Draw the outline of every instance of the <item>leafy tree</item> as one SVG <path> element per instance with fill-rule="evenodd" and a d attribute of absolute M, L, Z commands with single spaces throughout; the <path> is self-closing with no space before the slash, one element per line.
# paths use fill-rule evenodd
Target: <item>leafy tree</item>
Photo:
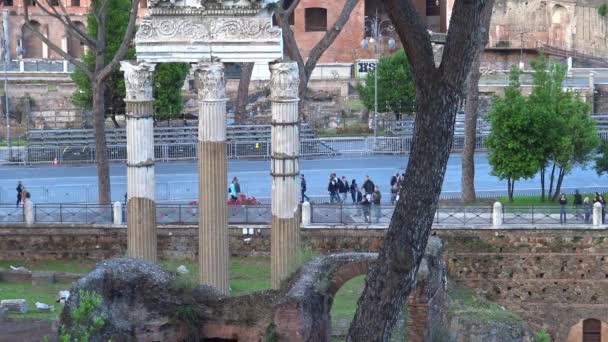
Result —
<path fill-rule="evenodd" d="M 157 120 L 170 119 L 183 112 L 184 107 L 182 89 L 185 80 L 191 67 L 186 63 L 163 63 L 156 66 L 155 70 L 153 91 L 155 100 L 154 117 Z"/>
<path fill-rule="evenodd" d="M 608 173 L 608 140 L 602 140 L 600 144 L 597 153 L 598 151 L 597 157 L 593 160 L 595 160 L 595 163 L 594 168 L 599 176 L 603 175 L 604 173 Z"/>
<path fill-rule="evenodd" d="M 590 109 L 590 105 L 580 100 L 571 92 L 567 92 L 563 96 L 559 104 L 561 114 L 563 115 L 563 135 L 556 145 L 557 148 L 555 153 L 553 162 L 559 170 L 555 192 L 552 197 L 553 201 L 557 200 L 565 176 L 571 171 L 574 166 L 581 166 L 586 164 L 592 160 L 594 151 L 599 144 L 600 140 L 597 134 L 597 129 L 594 120 L 589 116 Z"/>
<path fill-rule="evenodd" d="M 542 55 L 539 59 L 532 61 L 534 88 L 528 100 L 529 114 L 535 118 L 535 132 L 532 136 L 542 136 L 543 138 L 539 143 L 538 148 L 540 164 L 541 192 L 541 199 L 545 199 L 545 184 L 547 167 L 551 166 L 549 185 L 549 196 L 554 202 L 557 198 L 565 175 L 570 172 L 573 166 L 586 164 L 591 158 L 591 154 L 599 142 L 594 122 L 589 116 L 590 108 L 587 104 L 577 98 L 572 92 L 564 91 L 562 85 L 566 76 L 565 66 L 554 63 L 548 63 Z"/>
<path fill-rule="evenodd" d="M 131 5 L 130 0 L 110 0 L 108 6 L 108 16 L 113 20 L 106 21 L 105 28 L 107 38 L 105 54 L 105 63 L 109 63 L 116 54 L 126 30 L 129 19 L 129 9 Z M 116 127 L 118 126 L 113 114 L 124 112 L 125 106 L 124 100 L 126 88 L 125 89 L 124 78 L 117 65 L 113 68 L 104 84 L 104 102 L 107 109 L 105 113 L 105 117 L 111 116 Z M 72 97 L 74 104 L 79 107 L 90 110 L 93 109 L 93 91 L 91 79 L 87 75 L 82 69 L 77 69 L 70 75 L 76 86 L 76 89 Z M 88 35 L 93 36 L 97 36 L 99 26 L 94 11 L 90 11 L 87 17 L 87 27 Z M 95 69 L 95 55 L 93 51 L 89 50 L 83 57 L 83 62 L 91 69 Z M 135 59 L 135 48 L 129 48 L 125 54 L 124 59 Z"/>
<path fill-rule="evenodd" d="M 494 97 L 493 106 L 488 116 L 491 126 L 491 130 L 486 142 L 489 149 L 488 161 L 492 167 L 492 174 L 503 180 L 508 180 L 508 201 L 513 202 L 514 185 L 516 180 L 530 178 L 537 173 L 539 166 L 539 159 L 536 153 L 538 142 L 541 138 L 535 135 L 535 118 L 529 113 L 525 97 L 521 93 L 519 86 L 520 70 L 513 66 L 510 76 L 511 83 L 505 90 L 504 98 Z"/>
<path fill-rule="evenodd" d="M 95 144 L 97 162 L 99 197 L 99 204 L 109 204 L 111 200 L 109 168 L 105 135 L 105 97 L 106 83 L 119 64 L 127 55 L 130 43 L 135 33 L 135 24 L 140 0 L 93 0 L 90 5 L 89 26 L 86 32 L 73 22 L 62 1 L 46 0 L 24 1 L 24 12 L 25 26 L 52 50 L 72 63 L 78 69 L 82 71 L 91 84 L 92 109 L 94 120 Z M 60 47 L 51 41 L 46 35 L 31 24 L 29 9 L 33 4 L 41 11 L 61 24 L 67 32 L 89 48 L 91 52 L 90 56 L 82 60 L 72 57 Z M 106 55 L 107 51 L 115 51 L 113 56 Z M 123 2 L 131 5 L 124 7 L 120 6 Z M 123 39 L 117 40 L 110 40 L 116 36 Z M 102 24 L 104 29 L 96 28 Z"/>
<path fill-rule="evenodd" d="M 415 111 L 415 92 L 414 83 L 411 74 L 410 67 L 403 49 L 389 56 L 380 59 L 378 65 L 378 112 L 384 112 L 399 109 L 399 112 L 412 113 Z M 368 72 L 365 85 L 358 83 L 357 90 L 362 101 L 368 110 L 373 111 L 375 102 L 375 79 L 374 72 Z"/>

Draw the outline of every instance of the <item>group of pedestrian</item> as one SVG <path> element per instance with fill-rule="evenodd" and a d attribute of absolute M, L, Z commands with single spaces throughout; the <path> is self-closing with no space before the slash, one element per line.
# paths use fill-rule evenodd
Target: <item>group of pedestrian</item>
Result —
<path fill-rule="evenodd" d="M 379 222 L 381 214 L 381 201 L 382 195 L 378 187 L 374 183 L 368 175 L 366 175 L 361 189 L 354 178 L 350 183 L 345 176 L 339 177 L 334 173 L 330 174 L 330 175 L 327 189 L 330 197 L 330 203 L 346 203 L 349 192 L 350 193 L 352 204 L 361 205 L 364 218 L 366 223 L 371 223 L 372 217 L 372 208 L 375 222 Z"/>
<path fill-rule="evenodd" d="M 391 204 L 393 205 L 398 201 L 401 188 L 405 178 L 405 174 L 403 172 L 402 174 L 396 173 L 396 174 L 392 176 L 390 181 L 391 197 Z"/>
<path fill-rule="evenodd" d="M 21 181 L 18 181 L 16 189 L 17 193 L 17 198 L 16 205 L 18 208 L 20 204 L 23 205 L 25 204 L 26 200 L 30 198 L 31 197 L 30 193 L 26 190 L 25 186 L 23 185 Z"/>
<path fill-rule="evenodd" d="M 596 192 L 592 203 L 589 197 L 584 197 L 584 199 L 578 190 L 576 190 L 574 196 L 574 205 L 576 212 L 575 216 L 577 219 L 583 215 L 580 215 L 581 209 L 584 214 L 584 223 L 588 224 L 591 223 L 591 219 L 593 210 L 593 206 L 596 202 L 601 204 L 601 224 L 605 224 L 605 210 L 606 202 L 603 195 Z M 560 224 L 567 224 L 567 209 L 568 201 L 566 195 L 562 193 L 559 198 L 558 202 L 560 206 Z"/>

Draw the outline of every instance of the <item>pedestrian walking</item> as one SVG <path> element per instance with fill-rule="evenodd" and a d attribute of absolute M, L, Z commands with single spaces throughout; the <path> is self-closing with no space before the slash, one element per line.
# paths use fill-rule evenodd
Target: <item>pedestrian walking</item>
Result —
<path fill-rule="evenodd" d="M 358 203 L 357 198 L 358 186 L 355 179 L 353 179 L 351 184 L 350 186 L 350 190 L 352 202 L 353 204 Z"/>
<path fill-rule="evenodd" d="M 233 178 L 233 182 L 235 185 L 235 189 L 237 197 L 238 199 L 238 196 L 241 192 L 241 190 L 239 182 L 237 177 L 235 177 Z"/>
<path fill-rule="evenodd" d="M 392 182 L 390 190 L 391 192 L 391 205 L 394 205 L 398 197 L 399 192 L 400 188 L 398 180 L 398 178 L 394 176 L 395 180 L 394 184 L 393 182 Z"/>
<path fill-rule="evenodd" d="M 306 184 L 306 182 L 304 174 L 301 174 L 301 202 L 302 204 L 305 200 L 308 202 L 309 202 L 309 198 L 305 193 L 307 189 Z"/>
<path fill-rule="evenodd" d="M 373 203 L 375 222 L 378 224 L 381 216 L 381 194 L 378 187 L 376 186 L 373 193 L 372 197 Z"/>
<path fill-rule="evenodd" d="M 559 197 L 560 213 L 560 224 L 566 224 L 567 222 L 567 199 L 565 195 L 566 194 L 561 194 L 560 199 Z"/>
<path fill-rule="evenodd" d="M 339 192 L 342 204 L 343 203 L 344 203 L 346 199 L 349 190 L 349 186 L 348 181 L 345 176 L 342 176 L 338 183 L 339 185 Z"/>
<path fill-rule="evenodd" d="M 228 190 L 230 197 L 230 199 L 232 204 L 236 204 L 236 202 L 238 198 L 236 184 L 236 176 L 235 178 L 230 185 Z"/>
<path fill-rule="evenodd" d="M 589 197 L 585 197 L 583 201 L 584 213 L 584 219 L 586 224 L 590 223 L 590 220 L 592 212 L 592 205 L 590 201 Z"/>
<path fill-rule="evenodd" d="M 372 196 L 371 194 L 367 194 L 364 196 L 362 196 L 361 207 L 362 207 L 364 219 L 365 223 L 371 223 L 371 206 Z"/>
<path fill-rule="evenodd" d="M 338 190 L 339 190 L 337 182 L 335 173 L 332 173 L 330 176 L 327 190 L 328 190 L 330 197 L 330 203 L 339 203 L 340 201 L 338 194 Z"/>
<path fill-rule="evenodd" d="M 363 189 L 366 195 L 367 194 L 372 194 L 374 191 L 375 186 L 373 182 L 367 174 L 365 177 L 365 180 L 363 184 Z"/>
<path fill-rule="evenodd" d="M 595 195 L 594 203 L 600 203 L 601 205 L 601 214 L 602 212 L 601 219 L 601 224 L 604 224 L 605 222 L 605 206 L 606 202 L 603 196 L 596 192 Z"/>
<path fill-rule="evenodd" d="M 16 206 L 19 207 L 19 205 L 22 201 L 23 191 L 24 188 L 21 181 L 18 181 L 18 183 L 16 189 L 17 193 L 17 197 Z"/>

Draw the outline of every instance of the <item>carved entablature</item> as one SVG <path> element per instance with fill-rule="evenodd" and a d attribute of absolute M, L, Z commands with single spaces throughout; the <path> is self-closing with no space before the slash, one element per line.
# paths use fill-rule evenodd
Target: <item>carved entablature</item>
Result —
<path fill-rule="evenodd" d="M 269 4 L 275 2 L 274 0 L 148 0 L 149 15 L 159 15 L 192 13 L 195 12 L 201 15 L 255 15 Z M 173 11 L 166 11 L 170 9 Z"/>
<path fill-rule="evenodd" d="M 270 83 L 271 94 L 272 100 L 298 100 L 299 80 L 298 65 L 294 62 L 290 62 L 286 63 L 270 63 L 270 70 L 271 74 Z"/>
<path fill-rule="evenodd" d="M 209 20 L 203 17 L 189 18 L 181 18 L 167 17 L 162 19 L 156 18 L 155 20 L 145 19 L 140 24 L 136 37 L 136 42 L 156 41 L 160 40 L 183 41 L 190 41 L 194 40 L 211 42 L 234 41 L 262 41 L 270 39 L 276 39 L 281 37 L 281 30 L 272 26 L 271 21 L 260 18 L 226 17 L 220 17 Z"/>
<path fill-rule="evenodd" d="M 198 89 L 198 98 L 202 101 L 221 101 L 226 100 L 224 71 L 224 67 L 222 63 L 218 62 L 202 62 L 193 65 L 194 78 Z"/>
<path fill-rule="evenodd" d="M 153 84 L 155 64 L 149 63 L 140 63 L 135 65 L 128 61 L 122 61 L 120 70 L 124 72 L 125 85 L 126 91 L 126 101 L 153 101 Z"/>

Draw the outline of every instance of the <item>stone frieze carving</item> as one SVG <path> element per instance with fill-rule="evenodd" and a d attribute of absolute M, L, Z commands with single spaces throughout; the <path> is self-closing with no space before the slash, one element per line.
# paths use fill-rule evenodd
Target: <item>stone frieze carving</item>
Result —
<path fill-rule="evenodd" d="M 124 72 L 125 85 L 126 89 L 126 101 L 153 101 L 153 84 L 155 64 L 149 63 L 140 63 L 135 65 L 128 61 L 121 61 L 121 66 L 120 70 Z"/>
<path fill-rule="evenodd" d="M 193 40 L 212 41 L 253 41 L 273 39 L 278 39 L 282 36 L 280 29 L 273 27 L 271 22 L 268 18 L 260 17 L 200 17 L 176 17 L 148 18 L 142 21 L 138 30 L 135 38 L 137 42 L 148 41 L 168 40 L 173 41 L 189 41 Z"/>
<path fill-rule="evenodd" d="M 194 73 L 194 77 L 198 91 L 198 96 L 199 100 L 226 100 L 225 88 L 224 69 L 223 63 L 217 62 L 212 62 L 210 63 L 198 63 L 193 66 Z"/>
<path fill-rule="evenodd" d="M 270 70 L 271 74 L 270 83 L 271 95 L 273 99 L 298 99 L 299 81 L 300 83 L 297 63 L 293 62 L 287 63 L 274 63 L 270 64 Z"/>

